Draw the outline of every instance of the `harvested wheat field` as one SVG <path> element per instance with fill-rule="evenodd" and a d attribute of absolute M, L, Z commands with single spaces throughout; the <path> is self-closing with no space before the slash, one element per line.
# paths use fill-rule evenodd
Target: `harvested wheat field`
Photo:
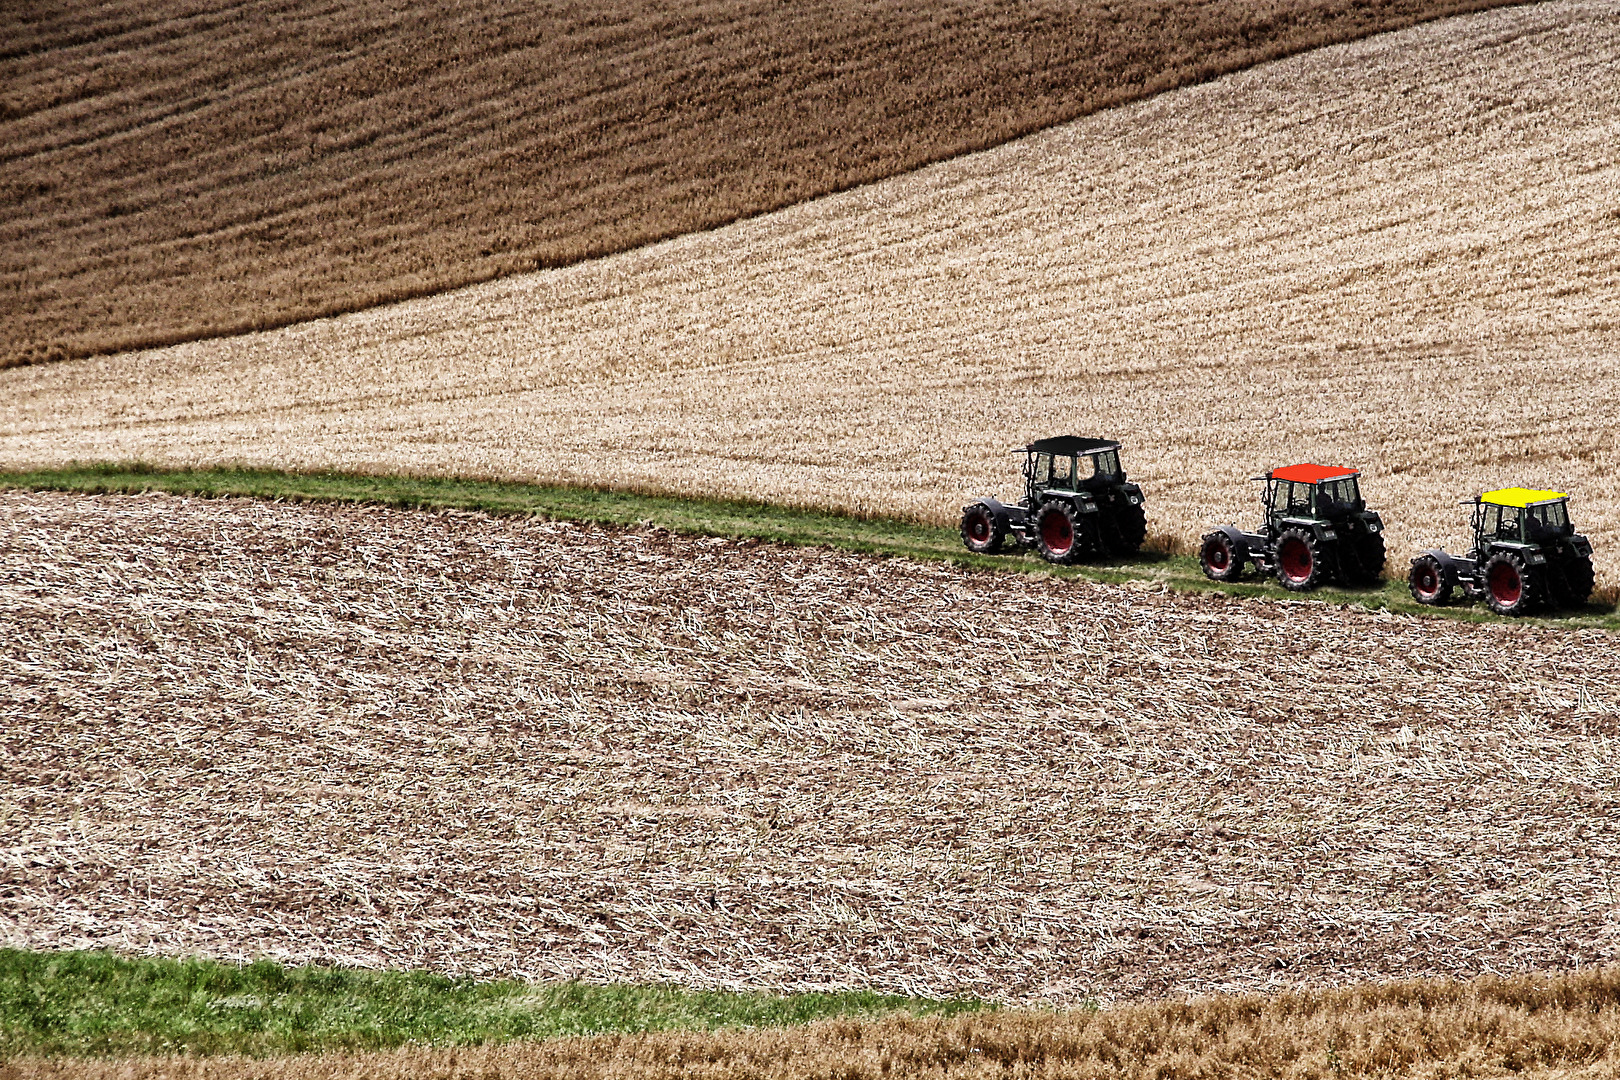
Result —
<path fill-rule="evenodd" d="M 914 6 L 847 0 L 787 5 L 760 0 L 600 0 L 586 5 L 366 0 L 336 5 L 300 0 L 116 0 L 81 6 L 24 0 L 7 4 L 0 81 L 0 366 L 259 329 L 590 257 L 738 219 L 1000 142 L 1095 110 L 1316 46 L 1497 4 L 1504 0 L 1130 0 L 1126 3 L 978 0 Z"/>
<path fill-rule="evenodd" d="M 1394 567 L 1413 545 L 1459 540 L 1466 520 L 1456 501 L 1485 487 L 1512 484 L 1574 490 L 1577 522 L 1597 540 L 1600 580 L 1618 583 L 1620 535 L 1612 422 L 1620 407 L 1620 3 L 1566 0 L 1479 14 L 1325 49 L 1102 113 L 1007 146 L 714 231 L 614 257 L 280 331 L 121 356 L 0 372 L 0 466 L 115 459 L 482 475 L 733 496 L 951 521 L 966 493 L 1015 488 L 1009 445 L 1056 432 L 1105 433 L 1127 440 L 1126 464 L 1148 490 L 1154 529 L 1194 538 L 1212 521 L 1254 516 L 1256 471 L 1303 458 L 1365 466 L 1367 492 L 1388 517 Z"/>
<path fill-rule="evenodd" d="M 1620 961 L 1620 654 L 1607 634 L 1420 620 L 1305 603 L 1255 602 L 577 524 L 313 505 L 11 492 L 0 494 L 0 639 L 5 643 L 1 941 L 8 945 L 252 956 L 548 979 L 669 980 L 696 987 L 807 989 L 851 986 L 1053 1005 L 1399 977 L 1567 968 Z"/>
<path fill-rule="evenodd" d="M 106 1062 L 65 1059 L 0 1062 L 0 1080 L 107 1080 L 243 1078 L 283 1080 L 413 1077 L 423 1080 L 498 1080 L 541 1077 L 616 1078 L 847 1078 L 1016 1076 L 1108 1080 L 1245 1077 L 1336 1078 L 1341 1076 L 1598 1078 L 1615 1076 L 1620 1029 L 1620 976 L 1613 969 L 1552 977 L 1480 978 L 1463 984 L 1414 980 L 1340 990 L 1219 998 L 1062 1013 L 1002 1012 L 949 1020 L 841 1020 L 788 1029 L 612 1036 L 449 1050 L 417 1048 L 381 1053 L 308 1056 L 277 1060 L 153 1058 Z"/>

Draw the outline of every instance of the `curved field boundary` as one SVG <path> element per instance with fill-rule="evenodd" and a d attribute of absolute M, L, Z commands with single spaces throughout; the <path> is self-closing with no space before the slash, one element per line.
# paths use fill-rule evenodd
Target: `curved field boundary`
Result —
<path fill-rule="evenodd" d="M 785 5 L 764 0 L 608 0 L 581 5 L 390 2 L 115 0 L 100 5 L 9 4 L 0 52 L 0 366 L 128 349 L 271 327 L 603 255 L 736 220 L 905 171 L 1118 104 L 1311 48 L 1501 3 L 1497 0 L 1239 0 L 1072 3 L 1061 0 L 961 0 L 948 4 L 876 5 L 847 0 Z"/>
<path fill-rule="evenodd" d="M 1195 558 L 1146 550 L 1137 558 L 1054 567 L 1030 552 L 981 557 L 965 550 L 956 531 L 897 519 L 855 517 L 761 503 L 669 497 L 652 494 L 460 479 L 238 469 L 168 470 L 139 465 L 102 465 L 22 473 L 0 471 L 0 489 L 137 494 L 153 492 L 220 498 L 238 496 L 282 501 L 346 503 L 429 510 L 459 509 L 560 521 L 614 525 L 649 525 L 691 535 L 755 539 L 777 543 L 826 546 L 859 553 L 948 562 L 969 567 L 1111 583 L 1148 582 L 1179 592 L 1211 592 L 1243 597 L 1331 604 L 1464 621 L 1564 627 L 1620 629 L 1612 588 L 1581 609 L 1510 621 L 1494 615 L 1479 604 L 1455 603 L 1445 607 L 1425 607 L 1412 601 L 1402 577 L 1374 588 L 1322 588 L 1305 595 L 1288 592 L 1269 577 L 1218 583 L 1204 577 Z"/>
<path fill-rule="evenodd" d="M 1298 460 L 1362 467 L 1368 501 L 1385 514 L 1395 574 L 1415 548 L 1465 546 L 1463 497 L 1510 485 L 1570 491 L 1576 524 L 1594 539 L 1599 579 L 1613 587 L 1620 572 L 1620 501 L 1611 496 L 1620 455 L 1609 421 L 1620 412 L 1620 111 L 1620 4 L 1583 0 L 1495 10 L 1305 54 L 1089 117 L 997 149 L 640 251 L 264 334 L 0 373 L 0 468 L 30 469 L 93 461 L 476 477 L 770 502 L 952 526 L 970 496 L 1016 490 L 1010 447 L 1063 431 L 1121 438 L 1126 468 L 1147 492 L 1152 530 L 1188 543 L 1215 523 L 1256 518 L 1256 473 Z"/>

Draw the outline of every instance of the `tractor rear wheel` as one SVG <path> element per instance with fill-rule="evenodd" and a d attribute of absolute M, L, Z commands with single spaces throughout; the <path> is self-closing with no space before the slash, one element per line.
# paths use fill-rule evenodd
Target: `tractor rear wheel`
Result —
<path fill-rule="evenodd" d="M 1595 577 L 1591 561 L 1587 556 L 1573 556 L 1563 560 L 1549 576 L 1549 583 L 1554 600 L 1561 608 L 1579 608 L 1587 603 L 1595 584 Z"/>
<path fill-rule="evenodd" d="M 1443 605 L 1449 600 L 1456 584 L 1455 571 L 1441 563 L 1434 555 L 1426 555 L 1414 560 L 1409 576 L 1409 592 L 1418 603 L 1431 606 Z"/>
<path fill-rule="evenodd" d="M 1058 564 L 1070 564 L 1078 560 L 1083 550 L 1082 537 L 1083 533 L 1078 520 L 1079 516 L 1070 504 L 1056 499 L 1044 504 L 1037 512 L 1035 521 L 1036 543 L 1041 554 L 1047 561 Z"/>
<path fill-rule="evenodd" d="M 1283 532 L 1277 541 L 1276 552 L 1276 573 L 1281 586 L 1291 591 L 1308 591 L 1319 586 L 1326 574 L 1327 568 L 1314 536 L 1300 529 L 1290 529 Z"/>
<path fill-rule="evenodd" d="M 965 546 L 972 552 L 983 554 L 994 554 L 1002 550 L 1007 534 L 1006 523 L 986 504 L 981 502 L 968 507 L 964 512 L 961 527 L 961 535 Z"/>
<path fill-rule="evenodd" d="M 1226 582 L 1237 580 L 1245 571 L 1246 553 L 1238 548 L 1225 532 L 1216 531 L 1203 536 L 1199 558 L 1204 575 L 1212 580 Z"/>
<path fill-rule="evenodd" d="M 1146 538 L 1146 515 L 1143 507 L 1126 502 L 1111 513 L 1108 526 L 1104 531 L 1109 555 L 1135 555 Z"/>
<path fill-rule="evenodd" d="M 1386 545 L 1383 536 L 1377 533 L 1369 533 L 1355 538 L 1352 542 L 1341 546 L 1344 568 L 1349 584 L 1370 585 L 1380 582 L 1387 555 Z"/>
<path fill-rule="evenodd" d="M 1490 609 L 1500 615 L 1519 616 L 1528 613 L 1535 605 L 1537 583 L 1520 557 L 1512 552 L 1498 552 L 1488 558 L 1481 570 L 1484 599 Z"/>

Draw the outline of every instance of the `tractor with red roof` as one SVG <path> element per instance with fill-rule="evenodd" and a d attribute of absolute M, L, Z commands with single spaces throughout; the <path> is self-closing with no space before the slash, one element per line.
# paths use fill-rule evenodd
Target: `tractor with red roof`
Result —
<path fill-rule="evenodd" d="M 1284 588 L 1294 591 L 1310 590 L 1331 580 L 1350 585 L 1370 585 L 1379 582 L 1386 556 L 1381 515 L 1367 509 L 1359 488 L 1359 470 L 1305 463 L 1274 470 L 1254 480 L 1265 481 L 1265 518 L 1258 532 L 1244 532 L 1234 525 L 1220 527 L 1203 537 L 1199 556 L 1204 574 L 1212 580 L 1226 582 L 1240 579 L 1252 568 L 1260 574 L 1274 573 Z"/>

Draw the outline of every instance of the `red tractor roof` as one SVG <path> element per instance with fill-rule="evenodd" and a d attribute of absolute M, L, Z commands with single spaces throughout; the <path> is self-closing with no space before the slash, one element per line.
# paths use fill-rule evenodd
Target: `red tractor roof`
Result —
<path fill-rule="evenodd" d="M 1325 480 L 1359 476 L 1359 470 L 1350 468 L 1303 463 L 1273 470 L 1270 474 L 1271 479 L 1309 483 L 1315 483 Z"/>

